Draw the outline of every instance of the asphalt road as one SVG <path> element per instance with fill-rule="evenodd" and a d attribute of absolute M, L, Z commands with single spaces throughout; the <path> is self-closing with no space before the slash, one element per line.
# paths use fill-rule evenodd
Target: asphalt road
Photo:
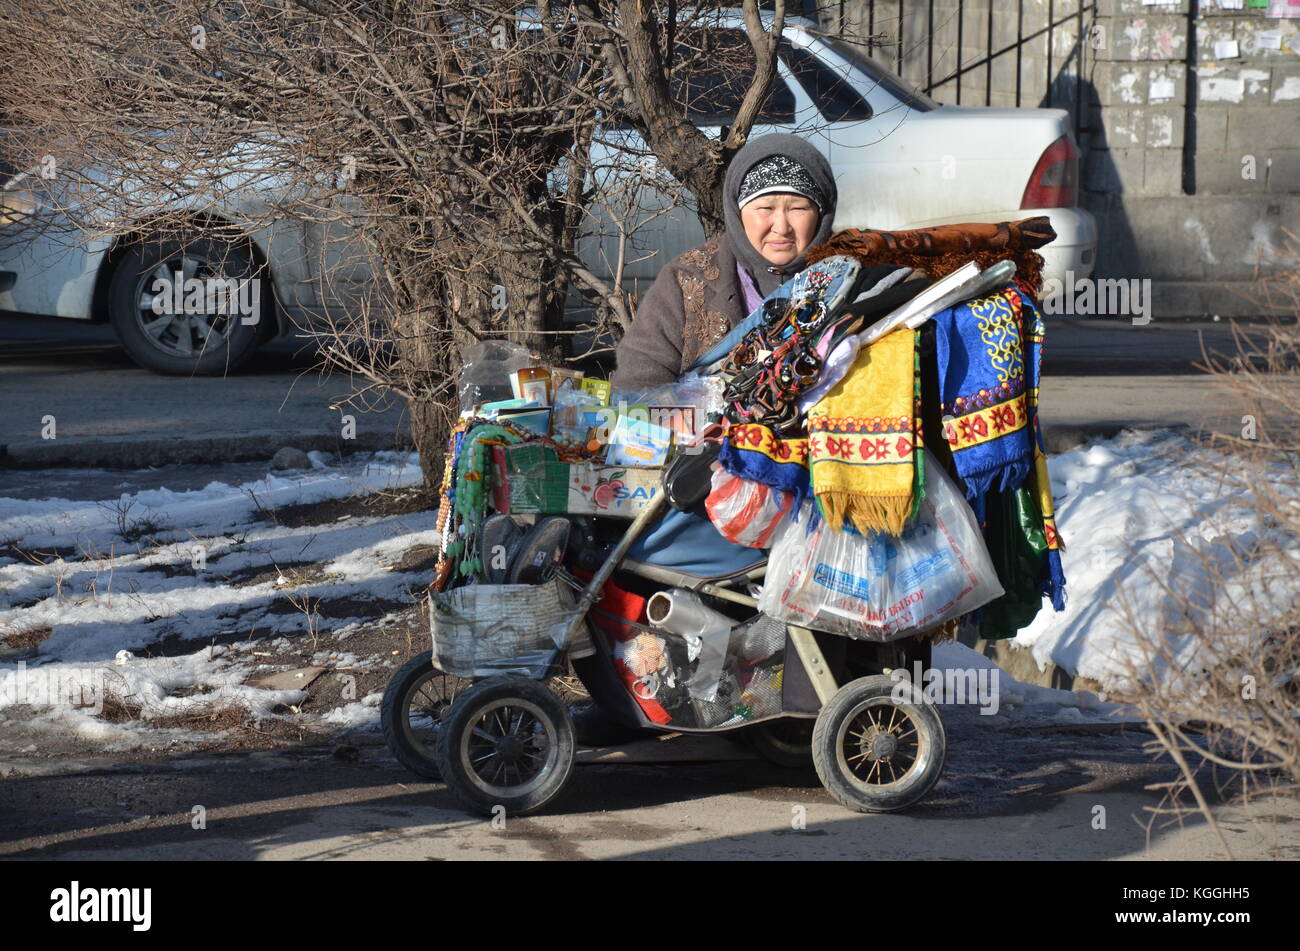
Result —
<path fill-rule="evenodd" d="M 543 815 L 505 820 L 504 827 L 463 811 L 443 785 L 420 781 L 398 768 L 382 748 L 364 745 L 345 762 L 324 749 L 182 758 L 159 764 L 63 764 L 57 775 L 11 772 L 0 786 L 0 858 L 85 860 L 272 859 L 848 859 L 866 858 L 1163 860 L 1223 858 L 1217 838 L 1199 817 L 1146 829 L 1159 796 L 1143 786 L 1169 778 L 1169 766 L 1156 766 L 1142 749 L 1145 733 L 1101 734 L 991 730 L 975 714 L 945 712 L 950 749 L 945 775 L 930 798 L 902 815 L 859 815 L 831 800 L 812 773 L 792 772 L 750 759 L 698 762 L 579 765 L 562 798 Z M 1235 858 L 1300 859 L 1300 803 L 1287 801 L 1215 809 Z M 195 828 L 196 805 L 204 808 L 205 828 Z"/>
<path fill-rule="evenodd" d="M 318 373 L 316 352 L 309 342 L 292 337 L 264 346 L 238 374 L 230 377 L 167 377 L 141 369 L 129 360 L 106 327 L 22 315 L 0 314 L 0 399 L 7 408 L 0 421 L 0 466 L 44 469 L 53 466 L 100 466 L 119 468 L 267 458 L 283 445 L 332 451 L 390 449 L 409 445 L 402 403 L 394 399 L 349 400 L 365 383 L 340 374 Z M 355 418 L 355 438 L 343 438 L 343 415 Z M 55 439 L 42 438 L 45 417 L 55 418 Z"/>
<path fill-rule="evenodd" d="M 40 317 L 0 314 L 0 457 L 0 466 L 31 469 L 64 466 L 144 467 L 168 464 L 265 459 L 282 445 L 339 451 L 407 446 L 403 408 L 395 399 L 372 407 L 346 401 L 363 384 L 340 375 L 320 375 L 312 348 L 300 340 L 278 341 L 261 350 L 248 367 L 231 378 L 164 377 L 138 368 L 127 359 L 108 328 Z M 1042 390 L 1043 417 L 1050 450 L 1067 448 L 1090 435 L 1108 435 L 1125 426 L 1202 428 L 1240 434 L 1240 412 L 1216 392 L 1212 380 L 1197 369 L 1203 338 L 1213 352 L 1233 353 L 1230 327 L 1224 324 L 1173 322 L 1136 326 L 1117 320 L 1054 320 L 1049 330 Z M 356 439 L 341 439 L 343 414 L 356 417 Z M 55 418 L 55 439 L 44 438 L 42 428 L 47 417 Z"/>

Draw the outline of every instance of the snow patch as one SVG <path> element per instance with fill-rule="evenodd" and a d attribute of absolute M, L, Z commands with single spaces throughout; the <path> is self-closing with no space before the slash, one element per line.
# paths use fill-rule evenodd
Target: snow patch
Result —
<path fill-rule="evenodd" d="M 1057 522 L 1067 546 L 1061 555 L 1068 584 L 1067 610 L 1058 614 L 1045 607 L 1030 626 L 1019 633 L 1014 643 L 1029 648 L 1041 668 L 1051 661 L 1073 675 L 1089 677 L 1109 686 L 1125 682 L 1126 661 L 1141 662 L 1132 632 L 1115 608 L 1121 589 L 1134 614 L 1153 630 L 1186 631 L 1192 626 L 1179 599 L 1169 597 L 1165 586 L 1191 600 L 1203 618 L 1219 604 L 1230 604 L 1244 595 L 1273 598 L 1282 606 L 1300 598 L 1300 578 L 1260 578 L 1269 568 L 1250 559 L 1250 551 L 1270 530 L 1242 500 L 1225 494 L 1213 467 L 1222 461 L 1218 456 L 1170 432 L 1125 432 L 1110 440 L 1075 449 L 1050 460 Z M 1173 645 L 1188 660 L 1196 645 L 1185 636 Z M 1213 587 L 1219 578 L 1227 578 L 1227 591 Z"/>

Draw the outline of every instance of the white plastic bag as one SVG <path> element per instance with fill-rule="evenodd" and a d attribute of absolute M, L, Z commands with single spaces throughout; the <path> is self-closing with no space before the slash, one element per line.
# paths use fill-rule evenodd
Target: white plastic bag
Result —
<path fill-rule="evenodd" d="M 825 522 L 804 511 L 798 521 L 787 518 L 777 530 L 759 603 L 760 610 L 781 620 L 865 640 L 886 641 L 923 631 L 975 610 L 1004 594 L 972 511 L 947 473 L 927 450 L 926 455 L 926 493 L 917 517 L 899 538 L 884 534 L 860 535 L 847 531 L 833 532 Z"/>
<path fill-rule="evenodd" d="M 713 472 L 711 479 L 711 491 L 705 502 L 706 511 L 718 532 L 733 543 L 755 548 L 767 548 L 771 546 L 778 526 L 792 512 L 794 494 L 736 476 L 718 466 Z"/>

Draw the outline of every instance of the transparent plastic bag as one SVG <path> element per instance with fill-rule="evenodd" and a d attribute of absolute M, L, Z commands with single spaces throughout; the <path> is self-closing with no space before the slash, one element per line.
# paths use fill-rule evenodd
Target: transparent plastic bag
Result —
<path fill-rule="evenodd" d="M 604 415 L 598 412 L 602 406 L 599 397 L 574 385 L 572 380 L 563 380 L 553 399 L 550 422 L 552 438 L 561 445 L 572 447 L 586 445 L 590 429 L 604 421 Z"/>
<path fill-rule="evenodd" d="M 925 496 L 916 519 L 899 538 L 877 533 L 865 536 L 848 531 L 833 532 L 824 520 L 811 517 L 811 505 L 798 521 L 786 519 L 776 533 L 758 608 L 784 621 L 864 640 L 886 641 L 923 631 L 980 608 L 1004 594 L 974 516 L 952 480 L 927 450 Z"/>
<path fill-rule="evenodd" d="M 637 390 L 615 390 L 610 401 L 622 414 L 630 407 L 647 406 L 645 422 L 671 430 L 679 435 L 679 444 L 691 443 L 693 437 L 722 416 L 724 383 L 719 377 L 688 374 L 674 382 Z"/>
<path fill-rule="evenodd" d="M 710 520 L 721 535 L 736 544 L 762 549 L 771 547 L 777 528 L 792 511 L 795 496 L 791 493 L 733 475 L 719 466 L 714 469 L 711 479 L 711 490 L 705 504 Z"/>
<path fill-rule="evenodd" d="M 462 352 L 463 366 L 459 381 L 459 403 L 461 412 L 466 412 L 485 402 L 510 399 L 514 396 L 510 382 L 510 375 L 515 371 L 536 365 L 537 361 L 526 347 L 506 340 L 483 340 L 465 347 Z"/>

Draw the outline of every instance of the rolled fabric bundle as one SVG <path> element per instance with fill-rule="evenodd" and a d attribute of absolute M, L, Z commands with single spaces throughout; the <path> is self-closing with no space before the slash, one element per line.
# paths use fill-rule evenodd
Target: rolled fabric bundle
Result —
<path fill-rule="evenodd" d="M 839 232 L 807 253 L 809 264 L 830 256 L 845 255 L 856 259 L 864 268 L 885 263 L 921 269 L 932 279 L 940 278 L 973 260 L 983 270 L 1003 259 L 1016 263 L 1018 274 L 1036 296 L 1040 290 L 1043 259 L 1035 250 L 1055 240 L 1056 234 L 1047 216 L 1037 216 L 1017 221 L 995 223 L 963 223 L 892 232 L 869 229 L 847 229 Z"/>

